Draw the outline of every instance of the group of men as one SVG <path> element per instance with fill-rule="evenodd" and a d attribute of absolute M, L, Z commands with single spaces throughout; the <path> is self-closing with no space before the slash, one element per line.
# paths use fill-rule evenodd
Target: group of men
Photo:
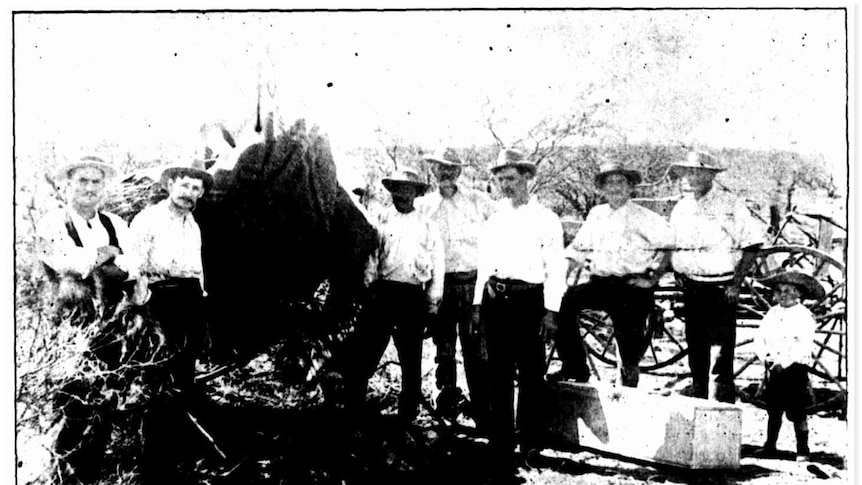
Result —
<path fill-rule="evenodd" d="M 540 446 L 538 433 L 546 368 L 546 342 L 554 338 L 563 367 L 548 379 L 588 380 L 590 375 L 578 326 L 578 313 L 584 309 L 604 309 L 613 321 L 619 356 L 618 384 L 638 386 L 638 364 L 645 349 L 644 330 L 647 317 L 654 309 L 653 293 L 660 277 L 672 268 L 683 284 L 693 396 L 734 402 L 733 361 L 736 303 L 744 274 L 763 238 L 742 201 L 712 184 L 721 169 L 713 156 L 697 151 L 670 166 L 670 175 L 679 181 L 683 194 L 668 221 L 630 200 L 642 175 L 617 163 L 602 164 L 594 182 L 608 202 L 592 208 L 570 247 L 564 249 L 561 219 L 530 194 L 530 180 L 536 175 L 537 165 L 518 149 L 502 149 L 491 171 L 502 198 L 494 203 L 486 193 L 457 182 L 464 166 L 453 149 L 445 149 L 424 157 L 437 181 L 436 191 L 409 171 L 382 180 L 394 203 L 374 219 L 381 240 L 365 271 L 370 295 L 353 337 L 357 349 L 346 371 L 352 395 L 364 398 L 365 386 L 392 336 L 402 368 L 402 389 L 397 412 L 407 422 L 414 420 L 423 401 L 421 387 L 422 343 L 427 326 L 436 346 L 437 413 L 453 421 L 464 398 L 456 380 L 456 347 L 459 334 L 469 395 L 469 412 L 479 432 L 486 436 L 498 464 L 500 481 L 512 481 L 516 444 L 525 456 Z M 56 274 L 75 273 L 83 279 L 95 277 L 102 268 L 114 268 L 113 277 L 127 281 L 132 303 L 149 307 L 176 353 L 170 365 L 170 379 L 179 391 L 190 389 L 194 380 L 194 364 L 203 329 L 200 323 L 205 292 L 200 231 L 191 212 L 213 181 L 199 161 L 191 166 L 174 166 L 163 171 L 161 181 L 170 196 L 138 214 L 128 227 L 121 218 L 98 210 L 106 181 L 115 175 L 113 167 L 94 157 L 86 157 L 63 167 L 57 178 L 69 181 L 69 204 L 47 215 L 39 226 L 43 262 Z M 171 437 L 154 429 L 142 459 L 154 463 L 170 448 Z M 567 286 L 567 272 L 586 271 L 590 276 L 586 284 Z M 517 420 L 515 410 L 515 375 L 518 383 Z M 161 450 L 152 459 L 146 450 Z"/>
<path fill-rule="evenodd" d="M 491 170 L 503 199 L 493 203 L 486 194 L 456 182 L 464 165 L 452 150 L 441 150 L 425 158 L 437 181 L 438 191 L 425 196 L 431 187 L 411 172 L 382 180 L 392 195 L 393 207 L 383 211 L 376 220 L 382 243 L 368 270 L 375 308 L 358 328 L 359 335 L 374 334 L 372 349 L 358 373 L 362 393 L 392 333 L 401 360 L 403 384 L 398 414 L 407 421 L 415 419 L 420 398 L 422 331 L 427 324 L 436 346 L 437 413 L 454 420 L 462 393 L 456 385 L 455 360 L 456 337 L 459 333 L 470 400 L 469 412 L 479 432 L 487 436 L 496 463 L 516 465 L 541 445 L 538 431 L 546 369 L 546 343 L 553 339 L 563 367 L 548 380 L 570 379 L 584 383 L 590 377 L 577 320 L 581 309 L 605 310 L 612 319 L 619 357 L 618 384 L 637 387 L 647 318 L 654 310 L 654 290 L 661 276 L 673 268 L 683 285 L 689 360 L 693 377 L 689 395 L 734 403 L 733 361 L 736 325 L 735 315 L 740 285 L 764 237 L 743 202 L 713 185 L 715 175 L 723 170 L 712 155 L 697 150 L 670 166 L 670 176 L 678 181 L 683 195 L 668 220 L 631 200 L 642 174 L 618 163 L 602 164 L 594 182 L 607 201 L 591 210 L 570 246 L 564 249 L 561 219 L 532 196 L 528 187 L 537 167 L 520 150 L 503 149 Z M 589 273 L 589 282 L 567 286 L 567 275 L 573 271 Z M 504 465 L 497 468 L 500 482 L 513 481 L 512 468 Z M 518 383 L 518 409 L 514 408 L 515 375 Z M 519 444 L 522 458 L 514 453 Z"/>
<path fill-rule="evenodd" d="M 160 182 L 169 195 L 166 199 L 142 210 L 129 225 L 117 215 L 100 210 L 107 182 L 116 175 L 115 168 L 96 157 L 87 156 L 63 166 L 54 176 L 55 181 L 67 183 L 67 201 L 64 206 L 48 212 L 37 224 L 39 256 L 56 290 L 56 319 L 77 322 L 63 308 L 64 303 L 85 305 L 102 296 L 102 304 L 94 316 L 108 318 L 117 301 L 103 295 L 93 294 L 92 288 L 118 287 L 126 290 L 128 301 L 157 321 L 171 355 L 164 365 L 167 395 L 186 396 L 193 387 L 196 355 L 203 338 L 203 303 L 205 294 L 201 250 L 201 232 L 191 212 L 214 180 L 198 160 L 190 166 L 170 166 L 162 172 Z M 176 425 L 183 426 L 176 412 L 176 400 L 163 400 L 151 406 L 144 421 L 142 471 L 149 483 L 168 483 L 164 472 L 169 469 L 168 463 L 177 456 Z M 101 460 L 101 450 L 79 446 L 85 432 L 97 432 L 96 427 L 109 434 L 111 429 L 77 402 L 63 408 L 65 422 L 56 445 L 62 473 L 87 481 L 86 471 Z"/>

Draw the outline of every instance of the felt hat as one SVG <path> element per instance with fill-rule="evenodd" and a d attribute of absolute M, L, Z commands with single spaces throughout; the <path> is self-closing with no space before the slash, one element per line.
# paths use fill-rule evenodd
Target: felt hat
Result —
<path fill-rule="evenodd" d="M 161 174 L 160 179 L 161 184 L 166 187 L 169 179 L 177 177 L 186 176 L 203 180 L 206 189 L 211 188 L 214 182 L 213 176 L 206 170 L 206 166 L 207 160 L 194 159 L 191 164 L 185 165 L 179 164 L 170 166 L 164 169 Z"/>
<path fill-rule="evenodd" d="M 496 174 L 501 169 L 509 167 L 513 167 L 526 169 L 530 174 L 530 176 L 534 176 L 537 170 L 536 166 L 533 162 L 529 161 L 525 155 L 519 150 L 511 148 L 503 148 L 500 152 L 494 165 L 490 169 L 492 174 Z"/>
<path fill-rule="evenodd" d="M 686 160 L 672 163 L 670 167 L 670 171 L 671 175 L 677 174 L 680 168 L 692 168 L 706 170 L 715 173 L 717 173 L 725 170 L 725 167 L 721 166 L 717 159 L 713 156 L 703 151 L 693 151 L 688 154 Z"/>
<path fill-rule="evenodd" d="M 433 154 L 423 157 L 426 161 L 438 163 L 442 165 L 457 167 L 463 167 L 463 163 L 462 163 L 453 149 L 444 147 L 440 147 Z"/>
<path fill-rule="evenodd" d="M 84 156 L 77 160 L 63 165 L 55 174 L 54 178 L 58 181 L 67 180 L 73 171 L 78 169 L 87 167 L 99 169 L 103 174 L 105 179 L 113 178 L 116 174 L 116 170 L 110 165 L 106 163 L 100 158 L 93 156 Z"/>
<path fill-rule="evenodd" d="M 769 276 L 760 280 L 760 283 L 770 287 L 774 287 L 781 283 L 794 285 L 798 288 L 803 299 L 808 299 L 819 300 L 825 297 L 826 293 L 823 287 L 817 279 L 809 275 L 796 271 L 786 271 Z"/>
<path fill-rule="evenodd" d="M 637 185 L 643 180 L 640 172 L 636 170 L 624 167 L 621 163 L 615 162 L 606 162 L 601 164 L 598 172 L 594 179 L 595 185 L 600 188 L 604 185 L 607 177 L 613 174 L 620 174 L 626 177 L 631 185 Z"/>
<path fill-rule="evenodd" d="M 410 170 L 403 170 L 381 180 L 385 188 L 391 192 L 403 186 L 411 186 L 417 189 L 417 196 L 421 196 L 425 194 L 430 187 L 430 185 L 421 181 L 419 176 L 417 173 Z"/>

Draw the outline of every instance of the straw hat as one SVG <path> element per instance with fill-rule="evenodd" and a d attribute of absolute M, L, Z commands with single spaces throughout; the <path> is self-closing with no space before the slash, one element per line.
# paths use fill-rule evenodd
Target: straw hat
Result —
<path fill-rule="evenodd" d="M 382 179 L 382 183 L 385 188 L 391 192 L 395 191 L 400 187 L 407 186 L 411 186 L 417 189 L 417 196 L 421 196 L 425 194 L 430 187 L 430 185 L 421 181 L 419 175 L 415 172 L 408 170 L 403 170 L 384 179 Z"/>
<path fill-rule="evenodd" d="M 606 162 L 601 165 L 598 173 L 594 179 L 595 185 L 600 188 L 604 185 L 607 177 L 613 174 L 620 174 L 626 177 L 631 185 L 637 185 L 643 180 L 640 172 L 636 170 L 626 168 L 621 164 L 617 162 Z"/>
<path fill-rule="evenodd" d="M 170 166 L 163 170 L 160 177 L 160 181 L 163 186 L 167 187 L 167 181 L 172 178 L 186 176 L 203 180 L 206 189 L 211 188 L 214 182 L 212 175 L 205 170 L 207 160 L 194 159 L 189 165 L 183 165 L 179 164 Z"/>
<path fill-rule="evenodd" d="M 521 151 L 511 148 L 507 148 L 500 151 L 500 152 L 494 166 L 490 169 L 492 174 L 496 174 L 501 169 L 509 167 L 524 168 L 530 173 L 530 176 L 534 176 L 537 170 L 536 165 L 527 159 L 527 158 Z"/>
<path fill-rule="evenodd" d="M 670 172 L 672 175 L 676 173 L 679 168 L 693 168 L 705 170 L 715 173 L 717 173 L 725 170 L 725 167 L 721 166 L 717 159 L 713 156 L 705 152 L 699 151 L 692 151 L 687 156 L 686 160 L 679 162 L 672 163 L 670 167 Z"/>
<path fill-rule="evenodd" d="M 93 156 L 84 156 L 78 160 L 66 164 L 60 167 L 53 178 L 58 181 L 67 180 L 73 171 L 82 168 L 88 167 L 100 170 L 103 174 L 105 179 L 113 178 L 116 174 L 116 170 L 110 165 L 106 163 L 100 158 Z"/>
<path fill-rule="evenodd" d="M 770 287 L 774 287 L 781 283 L 794 285 L 798 288 L 803 299 L 808 299 L 819 300 L 825 297 L 825 291 L 822 285 L 813 277 L 797 271 L 788 271 L 775 274 L 760 280 L 761 283 Z"/>
<path fill-rule="evenodd" d="M 423 158 L 427 161 L 438 163 L 442 165 L 457 167 L 463 167 L 463 163 L 462 163 L 453 149 L 444 147 L 440 147 L 432 154 Z"/>

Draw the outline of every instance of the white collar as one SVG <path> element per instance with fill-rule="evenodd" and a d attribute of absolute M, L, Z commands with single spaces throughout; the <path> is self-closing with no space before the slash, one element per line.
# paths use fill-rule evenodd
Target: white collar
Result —
<path fill-rule="evenodd" d="M 98 217 L 99 211 L 97 210 L 94 214 L 93 218 L 89 219 L 90 220 L 86 219 L 71 206 L 67 206 L 67 213 L 70 218 L 79 225 L 83 224 L 90 228 L 91 228 L 94 221 L 100 221 Z"/>

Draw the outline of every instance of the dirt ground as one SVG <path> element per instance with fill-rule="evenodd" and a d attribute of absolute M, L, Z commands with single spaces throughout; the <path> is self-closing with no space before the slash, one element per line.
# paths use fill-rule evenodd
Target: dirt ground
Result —
<path fill-rule="evenodd" d="M 405 430 L 394 418 L 400 381 L 397 354 L 390 343 L 378 372 L 369 383 L 369 413 L 352 425 L 324 409 L 274 409 L 250 392 L 242 391 L 258 404 L 218 410 L 200 419 L 212 430 L 217 443 L 230 443 L 223 447 L 229 457 L 241 454 L 244 458 L 216 466 L 206 483 L 447 483 L 485 483 L 486 471 L 497 465 L 487 457 L 487 441 L 471 432 L 472 421 L 462 417 L 454 428 L 434 418 L 427 406 L 421 414 L 418 425 Z M 743 428 L 741 466 L 738 470 L 695 472 L 611 457 L 585 451 L 574 453 L 545 449 L 539 459 L 520 469 L 519 474 L 531 484 L 589 484 L 606 485 L 651 483 L 779 485 L 813 483 L 850 483 L 847 462 L 850 432 L 846 420 L 824 414 L 810 417 L 812 457 L 809 463 L 796 463 L 795 458 L 795 439 L 790 422 L 783 426 L 778 445 L 783 454 L 777 459 L 761 459 L 752 454 L 765 440 L 766 412 L 750 404 L 741 402 Z M 640 387 L 649 390 L 678 390 L 687 384 L 687 365 L 684 359 L 674 365 L 642 375 Z M 223 403 L 244 401 L 235 384 L 253 382 L 248 375 L 266 376 L 266 357 L 241 372 L 211 389 L 210 396 Z M 423 391 L 430 404 L 437 392 L 433 385 L 434 365 L 434 345 L 427 339 L 423 359 Z M 615 370 L 598 362 L 596 380 L 612 383 Z M 757 372 L 753 370 L 752 377 L 741 377 L 737 385 L 745 387 L 756 381 Z M 220 427 L 219 422 L 231 422 L 233 431 Z M 462 371 L 459 379 L 466 390 Z"/>
<path fill-rule="evenodd" d="M 177 439 L 188 439 L 190 483 L 213 485 L 244 485 L 302 483 L 321 484 L 486 483 L 488 472 L 498 465 L 489 458 L 487 441 L 473 433 L 471 420 L 459 417 L 459 426 L 452 427 L 435 418 L 426 405 L 416 425 L 405 428 L 394 416 L 400 384 L 400 372 L 394 347 L 390 345 L 383 358 L 378 372 L 369 383 L 369 401 L 364 415 L 348 415 L 327 405 L 319 388 L 284 387 L 270 357 L 266 353 L 245 367 L 210 382 L 199 403 L 190 408 L 206 435 L 191 429 L 177 431 Z M 792 424 L 784 423 L 777 447 L 784 453 L 777 459 L 754 458 L 753 451 L 764 442 L 766 413 L 752 404 L 740 402 L 743 415 L 741 466 L 738 470 L 693 472 L 582 451 L 575 453 L 544 449 L 540 457 L 518 471 L 527 483 L 556 485 L 579 484 L 611 485 L 644 483 L 777 485 L 816 483 L 852 483 L 847 466 L 851 434 L 847 421 L 826 413 L 810 417 L 812 457 L 809 463 L 796 463 Z M 641 389 L 675 392 L 687 384 L 685 358 L 673 365 L 641 376 Z M 433 385 L 434 347 L 429 338 L 425 343 L 423 359 L 423 391 L 429 403 L 437 396 Z M 595 381 L 613 382 L 613 367 L 597 362 Z M 741 389 L 757 381 L 756 369 L 744 375 L 736 382 Z M 27 453 L 26 468 L 41 468 L 37 453 Z M 112 483 L 138 484 L 133 475 Z M 19 469 L 19 483 L 29 483 L 25 469 Z M 466 389 L 463 372 L 459 374 L 462 388 Z M 107 461 L 122 458 L 106 456 Z"/>
<path fill-rule="evenodd" d="M 752 454 L 765 440 L 767 412 L 747 402 L 738 402 L 743 414 L 741 466 L 739 470 L 688 472 L 673 468 L 622 460 L 589 452 L 570 453 L 547 449 L 542 452 L 542 457 L 533 469 L 521 469 L 520 474 L 530 484 L 587 484 L 608 485 L 654 483 L 779 485 L 813 483 L 850 483 L 850 475 L 847 468 L 851 433 L 846 419 L 841 419 L 833 412 L 823 412 L 809 417 L 811 458 L 810 463 L 795 462 L 795 439 L 792 424 L 785 420 L 778 443 L 781 456 L 772 460 L 756 457 Z M 687 359 L 683 358 L 672 365 L 641 375 L 640 389 L 677 392 L 689 384 Z M 434 346 L 426 340 L 423 370 L 426 374 L 425 391 L 432 399 L 437 391 L 432 386 Z M 737 380 L 737 387 L 749 389 L 758 382 L 762 372 L 761 365 L 752 365 Z M 595 371 L 592 381 L 613 382 L 615 375 L 614 367 L 595 360 Z M 738 351 L 737 366 L 741 366 L 748 356 L 744 351 Z M 384 358 L 398 359 L 391 345 Z M 461 387 L 466 389 L 463 367 L 459 365 Z M 555 370 L 559 363 L 552 360 L 550 371 Z M 741 338 L 746 336 L 742 330 Z"/>

